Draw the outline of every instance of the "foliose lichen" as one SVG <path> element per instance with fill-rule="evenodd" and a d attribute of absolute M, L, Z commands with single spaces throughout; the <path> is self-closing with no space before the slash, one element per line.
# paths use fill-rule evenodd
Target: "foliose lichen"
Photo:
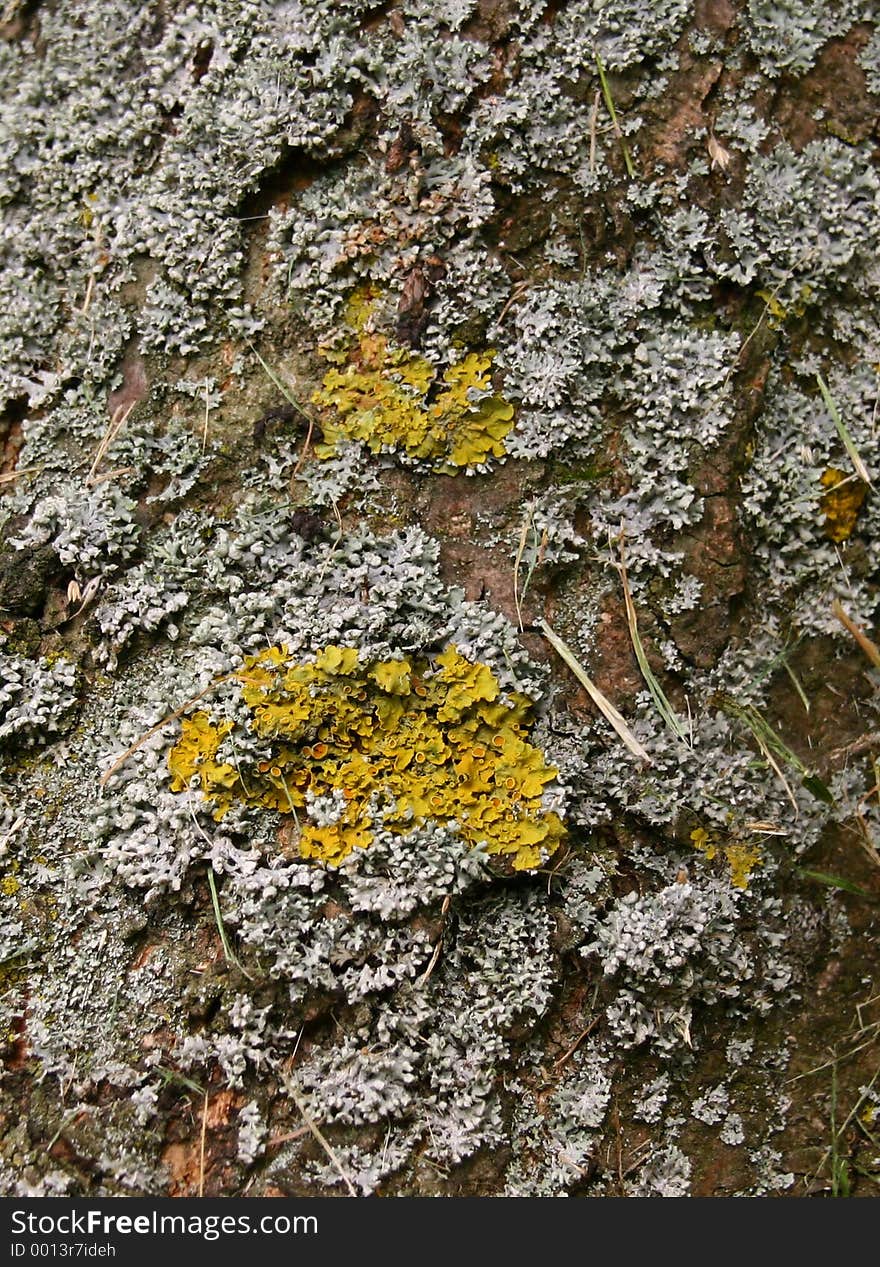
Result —
<path fill-rule="evenodd" d="M 220 820 L 235 799 L 293 815 L 299 852 L 337 865 L 354 850 L 371 844 L 373 823 L 404 832 L 410 823 L 453 821 L 468 842 L 509 858 L 515 870 L 534 868 L 553 854 L 565 832 L 557 813 L 542 811 L 542 793 L 557 773 L 524 737 L 529 723 L 529 700 L 521 695 L 504 699 L 498 682 L 486 666 L 466 660 L 452 644 L 437 656 L 433 666 L 403 658 L 361 663 L 356 648 L 329 645 L 310 663 L 293 663 L 282 646 L 249 658 L 236 678 L 251 714 L 253 734 L 270 745 L 263 760 L 238 760 L 233 721 L 215 721 L 203 710 L 182 722 L 182 735 L 169 753 L 172 791 L 188 791 L 194 780 Z"/>

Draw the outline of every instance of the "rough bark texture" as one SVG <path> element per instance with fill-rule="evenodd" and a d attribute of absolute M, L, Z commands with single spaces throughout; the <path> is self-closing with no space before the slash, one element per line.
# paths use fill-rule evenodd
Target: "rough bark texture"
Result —
<path fill-rule="evenodd" d="M 409 0 L 405 3 L 13 3 L 0 26 L 3 112 L 0 484 L 0 961 L 0 1190 L 11 1195 L 872 1195 L 880 1176 L 876 909 L 880 888 L 877 507 L 880 31 L 869 3 Z M 616 730 L 595 703 L 596 687 L 619 713 Z"/>

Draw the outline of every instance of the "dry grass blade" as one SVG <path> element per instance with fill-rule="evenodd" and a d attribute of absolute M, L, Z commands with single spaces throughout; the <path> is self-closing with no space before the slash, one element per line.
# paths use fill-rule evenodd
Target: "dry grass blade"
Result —
<path fill-rule="evenodd" d="M 751 727 L 753 735 L 763 756 L 779 779 L 794 810 L 795 818 L 799 817 L 799 809 L 795 795 L 779 764 L 775 759 L 758 729 Z"/>
<path fill-rule="evenodd" d="M 19 815 L 13 823 L 11 827 L 0 839 L 0 851 L 5 851 L 5 848 L 22 826 L 24 826 L 26 819 L 24 815 Z"/>
<path fill-rule="evenodd" d="M 880 867 L 880 853 L 877 848 L 872 839 L 868 825 L 863 814 L 859 810 L 855 816 L 860 844 L 870 860 L 875 866 Z"/>
<path fill-rule="evenodd" d="M 83 303 L 79 311 L 82 316 L 87 315 L 93 298 L 96 280 L 95 274 L 91 273 L 89 276 Z"/>
<path fill-rule="evenodd" d="M 200 1138 L 199 1180 L 198 1189 L 199 1198 L 204 1196 L 205 1162 L 207 1123 L 209 1100 L 209 1094 L 206 1090 L 204 1097 Z"/>
<path fill-rule="evenodd" d="M 848 1036 L 856 1044 L 847 1051 L 819 1065 L 785 1079 L 785 1085 L 798 1081 L 829 1069 L 835 1064 L 848 1060 L 876 1042 L 880 1034 L 880 1022 L 864 1022 L 862 1015 L 863 1010 L 875 1003 L 879 996 L 874 996 L 855 1006 L 858 1028 Z"/>
<path fill-rule="evenodd" d="M 874 667 L 880 668 L 880 649 L 848 615 L 843 608 L 839 600 L 835 598 L 832 604 L 832 612 L 838 620 L 851 635 Z"/>
<path fill-rule="evenodd" d="M 350 1195 L 354 1197 L 358 1195 L 337 1154 L 316 1123 L 311 1117 L 303 1099 L 300 1095 L 291 1076 L 285 1074 L 284 1081 L 285 1089 L 297 1108 L 302 1117 L 305 1124 L 327 1155 L 336 1171 L 344 1183 Z"/>
<path fill-rule="evenodd" d="M 692 746 L 687 735 L 671 706 L 649 664 L 645 650 L 639 634 L 637 616 L 628 581 L 621 539 L 621 559 L 617 566 L 621 579 L 630 637 L 639 667 L 657 709 L 666 726 L 677 739 L 688 746 Z"/>
<path fill-rule="evenodd" d="M 39 466 L 31 466 L 0 474 L 0 485 L 11 482 L 26 475 L 36 473 L 43 468 Z"/>
<path fill-rule="evenodd" d="M 132 401 L 125 405 L 121 405 L 113 414 L 106 430 L 97 449 L 90 469 L 86 479 L 87 488 L 92 485 L 100 465 L 138 401 Z"/>
<path fill-rule="evenodd" d="M 828 804 L 834 804 L 834 795 L 814 770 L 807 766 L 753 706 L 741 704 L 728 695 L 722 694 L 715 697 L 722 709 L 729 715 L 742 721 L 750 730 L 764 758 L 776 774 L 784 789 L 798 817 L 798 808 L 795 796 L 780 766 L 780 761 L 797 772 L 803 786 L 816 798 Z"/>
<path fill-rule="evenodd" d="M 206 377 L 204 388 L 205 409 L 203 425 L 202 446 L 202 454 L 204 455 L 206 451 L 208 442 L 210 405 L 209 381 Z"/>
<path fill-rule="evenodd" d="M 153 726 L 121 755 L 102 776 L 98 787 L 103 788 L 110 779 L 134 753 L 167 725 L 178 719 L 194 704 L 216 689 L 221 684 L 234 678 L 236 674 L 225 674 L 211 683 L 202 691 L 188 700 L 182 705 Z"/>
<path fill-rule="evenodd" d="M 777 825 L 771 822 L 757 821 L 748 821 L 744 823 L 744 830 L 751 833 L 776 837 L 785 837 L 789 834 L 788 830 Z"/>
<path fill-rule="evenodd" d="M 283 380 L 267 363 L 254 346 L 250 344 L 251 349 L 268 377 L 288 402 L 306 421 L 308 425 L 306 437 L 299 457 L 292 474 L 291 479 L 295 479 L 305 462 L 314 433 L 315 421 L 312 415 L 305 409 L 294 395 L 291 389 Z"/>
<path fill-rule="evenodd" d="M 538 623 L 541 631 L 587 692 L 593 702 L 618 735 L 629 751 L 636 757 L 650 765 L 651 759 L 647 751 L 634 736 L 620 713 L 595 684 L 563 640 L 552 630 L 547 622 L 543 619 Z"/>
<path fill-rule="evenodd" d="M 517 552 L 515 557 L 513 575 L 513 595 L 519 630 L 523 633 L 523 624 L 521 602 L 521 596 L 519 590 L 519 572 L 526 546 L 528 532 L 532 522 L 532 510 L 530 506 L 526 511 L 521 528 Z"/>

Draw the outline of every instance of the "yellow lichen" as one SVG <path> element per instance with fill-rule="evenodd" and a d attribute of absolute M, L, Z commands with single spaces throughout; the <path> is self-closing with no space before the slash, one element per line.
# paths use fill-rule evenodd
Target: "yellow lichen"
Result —
<path fill-rule="evenodd" d="M 235 801 L 262 805 L 297 818 L 301 854 L 333 865 L 372 842 L 374 829 L 381 827 L 403 833 L 420 822 L 455 823 L 467 842 L 508 858 L 515 870 L 534 869 L 554 852 L 566 831 L 557 813 L 542 809 L 543 790 L 558 774 L 526 737 L 531 721 L 531 703 L 522 695 L 503 696 L 498 682 L 487 665 L 471 662 L 450 644 L 431 664 L 409 659 L 362 661 L 356 649 L 328 645 L 309 663 L 295 662 L 279 646 L 247 659 L 237 676 L 256 736 L 271 741 L 271 756 L 244 769 L 235 754 L 233 726 L 199 711 L 181 723 L 181 733 L 168 758 L 173 791 L 186 791 L 195 778 L 219 821 Z M 309 799 L 336 795 L 337 806 L 330 825 L 309 821 Z M 230 760 L 218 756 L 227 735 L 230 739 Z"/>
<path fill-rule="evenodd" d="M 730 878 L 733 886 L 744 890 L 748 888 L 752 873 L 757 866 L 763 865 L 762 853 L 759 845 L 755 842 L 750 843 L 738 841 L 728 843 L 724 847 L 724 851 L 730 870 Z"/>
<path fill-rule="evenodd" d="M 800 288 L 797 297 L 786 305 L 781 302 L 775 290 L 757 290 L 757 296 L 765 301 L 765 313 L 768 325 L 775 330 L 782 327 L 789 318 L 801 318 L 814 299 L 814 289 L 806 282 Z"/>
<path fill-rule="evenodd" d="M 311 399 L 321 412 L 323 439 L 314 449 L 320 459 L 333 455 L 340 440 L 362 441 L 372 452 L 401 451 L 411 458 L 430 461 L 439 471 L 478 465 L 505 452 L 504 439 L 513 425 L 514 406 L 492 391 L 491 372 L 495 351 L 472 352 L 440 374 L 428 360 L 391 344 L 385 336 L 368 329 L 374 301 L 369 292 L 357 291 L 346 308 L 346 322 L 353 334 L 342 346 L 323 351 L 331 366 Z"/>
<path fill-rule="evenodd" d="M 714 859 L 720 850 L 728 864 L 731 884 L 735 887 L 743 890 L 747 889 L 754 869 L 763 864 L 761 849 L 757 843 L 748 843 L 733 839 L 720 844 L 705 828 L 699 827 L 690 832 L 690 838 L 695 848 L 701 852 L 710 861 Z"/>
<path fill-rule="evenodd" d="M 820 500 L 820 507 L 825 518 L 824 530 L 829 539 L 839 544 L 848 539 L 854 530 L 858 514 L 867 494 L 867 486 L 863 481 L 836 468 L 830 466 L 821 477 L 821 484 L 827 490 Z"/>

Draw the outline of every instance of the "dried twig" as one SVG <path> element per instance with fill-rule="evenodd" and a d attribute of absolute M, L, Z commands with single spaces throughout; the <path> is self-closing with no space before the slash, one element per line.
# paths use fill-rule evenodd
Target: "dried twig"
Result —
<path fill-rule="evenodd" d="M 299 1093 L 292 1077 L 286 1073 L 283 1077 L 285 1089 L 300 1113 L 306 1126 L 326 1153 L 335 1169 L 344 1183 L 350 1195 L 356 1198 L 358 1194 L 335 1151 L 309 1113 L 304 1100 Z"/>
<path fill-rule="evenodd" d="M 11 482 L 25 475 L 32 474 L 39 472 L 42 468 L 41 466 L 32 466 L 30 467 L 21 468 L 1 474 L 0 475 L 0 485 Z"/>
<path fill-rule="evenodd" d="M 527 293 L 528 287 L 526 283 L 522 282 L 518 282 L 513 286 L 510 294 L 495 322 L 495 328 L 500 327 L 502 321 L 515 302 L 516 302 Z"/>
<path fill-rule="evenodd" d="M 557 1072 L 562 1068 L 576 1051 L 585 1038 L 591 1033 L 598 1023 L 601 1017 L 596 1015 L 590 1023 L 578 1036 L 574 1042 L 560 1058 L 554 1062 L 554 1071 Z"/>
<path fill-rule="evenodd" d="M 103 788 L 109 780 L 134 753 L 167 725 L 178 719 L 194 704 L 216 689 L 219 685 L 236 677 L 236 673 L 228 673 L 216 679 L 200 692 L 187 701 L 152 727 L 122 754 L 104 774 L 100 779 L 99 788 Z"/>
<path fill-rule="evenodd" d="M 857 643 L 865 655 L 875 668 L 880 668 L 880 649 L 846 613 L 839 600 L 835 598 L 832 604 L 832 612 L 838 620 L 847 630 Z"/>
<path fill-rule="evenodd" d="M 828 755 L 828 760 L 833 761 L 845 759 L 880 746 L 880 732 L 871 732 L 847 744 L 833 750 Z"/>
<path fill-rule="evenodd" d="M 315 426 L 314 418 L 309 417 L 307 430 L 302 449 L 291 475 L 291 480 L 295 480 L 304 465 L 308 455 L 314 432 Z"/>
<path fill-rule="evenodd" d="M 447 894 L 444 898 L 441 908 L 441 917 L 440 928 L 430 961 L 425 971 L 418 980 L 418 985 L 424 985 L 430 977 L 434 970 L 441 954 L 446 920 L 451 901 L 451 895 Z"/>
<path fill-rule="evenodd" d="M 293 1141 L 310 1133 L 309 1127 L 305 1125 L 296 1129 L 271 1138 L 266 1143 L 266 1148 L 274 1148 Z"/>

